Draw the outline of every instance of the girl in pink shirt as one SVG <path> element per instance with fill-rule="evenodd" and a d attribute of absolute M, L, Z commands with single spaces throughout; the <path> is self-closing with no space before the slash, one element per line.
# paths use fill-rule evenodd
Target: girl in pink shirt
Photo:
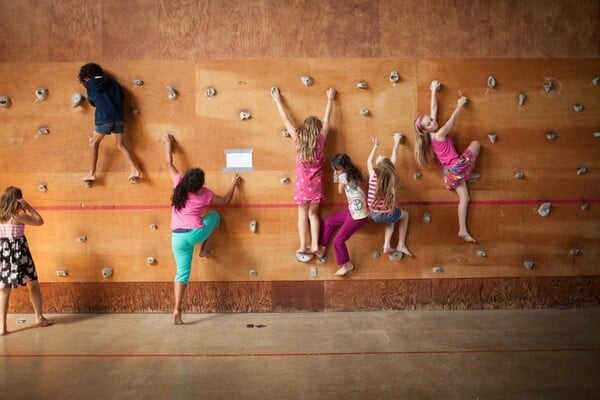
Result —
<path fill-rule="evenodd" d="M 175 304 L 174 309 L 174 325 L 183 324 L 182 317 L 182 301 L 186 287 L 189 282 L 194 246 L 202 242 L 199 257 L 207 257 L 212 253 L 208 246 L 215 230 L 220 224 L 220 216 L 216 210 L 206 211 L 209 206 L 230 204 L 236 187 L 240 182 L 240 176 L 234 173 L 228 192 L 222 197 L 217 195 L 204 186 L 204 172 L 199 168 L 193 168 L 189 170 L 182 176 L 174 165 L 172 156 L 174 139 L 173 135 L 167 134 L 164 139 L 166 152 L 166 161 L 174 186 L 171 202 L 172 208 L 171 213 L 172 249 L 176 263 L 177 270 L 174 285 Z"/>
<path fill-rule="evenodd" d="M 433 162 L 435 156 L 442 165 L 444 180 L 447 188 L 456 192 L 459 199 L 458 211 L 459 229 L 458 236 L 468 242 L 476 242 L 467 229 L 467 215 L 470 198 L 466 181 L 475 180 L 480 176 L 474 172 L 475 165 L 481 146 L 478 141 L 472 141 L 462 155 L 458 154 L 451 139 L 448 135 L 455 123 L 457 116 L 468 101 L 466 97 L 462 96 L 458 99 L 456 107 L 451 116 L 442 127 L 439 127 L 436 120 L 438 107 L 436 95 L 442 84 L 435 79 L 430 85 L 431 97 L 431 115 L 421 115 L 416 118 L 415 123 L 416 136 L 415 157 L 417 162 L 420 166 Z"/>

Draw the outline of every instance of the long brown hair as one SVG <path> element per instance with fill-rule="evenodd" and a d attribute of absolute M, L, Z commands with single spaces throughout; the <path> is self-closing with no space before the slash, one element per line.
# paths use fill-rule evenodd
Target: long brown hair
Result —
<path fill-rule="evenodd" d="M 431 140 L 430 133 L 425 130 L 421 125 L 421 121 L 424 116 L 420 114 L 415 120 L 415 131 L 416 135 L 415 138 L 414 155 L 418 165 L 422 167 L 426 164 L 432 163 L 436 159 L 431 145 Z"/>
<path fill-rule="evenodd" d="M 317 146 L 318 136 L 322 128 L 322 123 L 320 119 L 314 116 L 307 117 L 302 125 L 298 129 L 296 143 L 298 155 L 303 162 L 315 161 L 315 150 Z"/>
<path fill-rule="evenodd" d="M 389 158 L 383 158 L 374 166 L 374 171 L 377 176 L 377 187 L 376 187 L 374 203 L 376 203 L 383 199 L 383 207 L 387 210 L 392 210 L 397 206 L 396 197 L 399 181 L 399 180 L 395 166 Z"/>
<path fill-rule="evenodd" d="M 19 205 L 18 200 L 22 199 L 22 193 L 21 189 L 13 186 L 8 186 L 0 198 L 0 221 L 6 222 L 7 221 L 18 213 Z"/>

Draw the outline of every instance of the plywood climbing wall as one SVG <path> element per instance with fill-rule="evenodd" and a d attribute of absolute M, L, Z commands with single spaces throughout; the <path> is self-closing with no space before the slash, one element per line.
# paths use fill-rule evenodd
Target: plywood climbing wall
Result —
<path fill-rule="evenodd" d="M 224 221 L 214 241 L 215 257 L 194 260 L 192 281 L 244 281 L 363 280 L 575 276 L 598 275 L 600 227 L 599 154 L 600 88 L 591 81 L 600 74 L 598 59 L 351 59 L 291 59 L 105 62 L 102 66 L 119 80 L 127 92 L 126 140 L 143 170 L 143 178 L 136 186 L 127 182 L 128 168 L 110 136 L 102 143 L 96 183 L 87 189 L 81 180 L 89 166 L 88 140 L 93 128 L 93 108 L 86 104 L 73 108 L 70 103 L 71 94 L 83 91 L 76 78 L 81 63 L 0 64 L 0 95 L 11 96 L 12 106 L 0 109 L 1 127 L 0 184 L 21 186 L 27 199 L 41 211 L 47 224 L 26 229 L 43 283 L 107 282 L 100 273 L 105 266 L 115 270 L 110 282 L 171 282 L 175 268 L 170 249 L 169 202 L 171 187 L 159 138 L 168 131 L 177 137 L 175 164 L 182 170 L 198 165 L 207 172 L 207 187 L 224 194 L 231 176 L 225 171 L 225 149 L 252 149 L 254 171 L 242 173 L 243 183 L 230 206 L 219 209 Z M 292 255 L 297 246 L 296 207 L 292 204 L 293 184 L 281 184 L 282 177 L 294 178 L 294 153 L 292 141 L 281 134 L 283 128 L 268 91 L 277 84 L 293 119 L 298 122 L 309 115 L 323 116 L 328 86 L 338 89 L 326 151 L 328 161 L 336 152 L 346 152 L 365 170 L 371 135 L 381 138 L 381 153 L 390 154 L 393 132 L 406 133 L 406 141 L 398 150 L 402 208 L 411 213 L 407 243 L 416 258 L 392 262 L 386 257 L 373 257 L 383 241 L 383 227 L 370 222 L 348 242 L 356 270 L 347 278 L 336 278 L 333 257 L 311 278 L 310 265 L 297 263 Z M 478 166 L 482 178 L 471 186 L 470 231 L 480 242 L 469 245 L 457 237 L 456 196 L 444 188 L 439 167 L 418 169 L 413 156 L 413 118 L 429 109 L 429 83 L 433 79 L 441 80 L 439 119 L 447 119 L 461 93 L 471 98 L 452 132 L 457 147 L 463 149 L 474 139 L 483 144 Z M 322 217 L 346 205 L 344 196 L 337 194 L 329 173 Z M 34 90 L 42 85 L 50 90 L 46 101 L 35 102 Z M 543 218 L 536 212 L 543 201 L 552 203 L 550 216 Z M 167 98 L 167 85 L 176 88 L 180 96 L 173 102 Z M 301 75 L 312 75 L 315 84 L 307 87 L 299 80 Z M 388 79 L 392 70 L 399 71 L 401 78 L 396 84 Z M 494 76 L 498 85 L 492 89 L 487 86 L 488 76 Z M 368 90 L 356 89 L 357 81 L 368 81 Z M 250 111 L 252 118 L 241 121 L 239 111 Z M 518 92 L 528 95 L 523 105 L 518 105 Z M 205 96 L 206 87 L 216 88 L 216 96 Z M 251 220 L 258 221 L 257 233 L 248 229 Z M 552 81 L 555 90 L 546 93 L 542 87 Z M 39 126 L 47 126 L 50 134 L 37 134 Z M 554 141 L 546 140 L 548 131 L 557 134 Z M 371 116 L 361 116 L 360 109 L 369 108 Z M 143 79 L 144 86 L 135 86 L 132 79 Z M 575 103 L 585 106 L 581 113 L 573 109 Z M 61 269 L 69 270 L 66 277 L 56 276 Z M 524 261 L 533 261 L 533 269 L 525 268 Z M 431 216 L 430 224 L 423 221 L 425 212 Z M 493 133 L 498 138 L 494 144 L 487 137 Z M 414 179 L 414 172 L 422 173 L 422 179 Z M 585 165 L 587 174 L 576 174 Z M 514 178 L 521 171 L 525 179 Z"/>

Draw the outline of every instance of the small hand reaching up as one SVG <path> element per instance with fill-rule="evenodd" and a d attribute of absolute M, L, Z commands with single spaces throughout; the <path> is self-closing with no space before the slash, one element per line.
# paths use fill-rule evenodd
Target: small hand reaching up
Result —
<path fill-rule="evenodd" d="M 433 80 L 432 82 L 431 80 L 430 89 L 432 91 L 439 91 L 441 86 L 441 82 L 437 80 Z"/>

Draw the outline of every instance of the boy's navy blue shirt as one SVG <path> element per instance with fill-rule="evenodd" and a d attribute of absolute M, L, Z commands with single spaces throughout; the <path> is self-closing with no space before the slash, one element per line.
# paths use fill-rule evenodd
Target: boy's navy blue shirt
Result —
<path fill-rule="evenodd" d="M 104 76 L 100 76 L 88 80 L 85 85 L 87 91 L 89 103 L 96 108 L 95 115 L 95 125 L 98 126 L 108 122 L 124 121 L 124 108 L 123 103 L 124 97 L 124 93 L 119 83 L 112 79 Z"/>

